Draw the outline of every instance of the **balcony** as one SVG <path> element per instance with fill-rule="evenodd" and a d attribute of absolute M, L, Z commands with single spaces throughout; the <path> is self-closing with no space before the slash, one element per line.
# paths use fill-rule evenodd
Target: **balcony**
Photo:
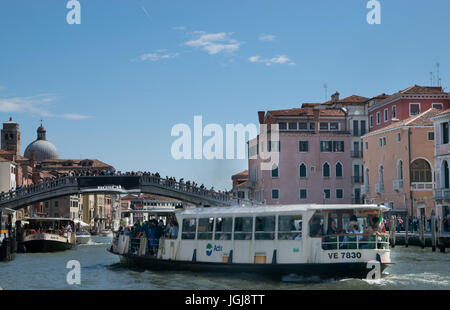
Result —
<path fill-rule="evenodd" d="M 411 190 L 418 191 L 429 191 L 433 190 L 433 182 L 414 182 L 412 183 L 411 184 Z"/>
<path fill-rule="evenodd" d="M 379 183 L 375 184 L 375 192 L 378 194 L 383 194 L 384 192 L 384 184 L 382 183 Z"/>
<path fill-rule="evenodd" d="M 434 191 L 434 194 L 435 200 L 450 200 L 450 189 L 448 188 L 443 188 L 439 189 L 435 189 Z"/>
<path fill-rule="evenodd" d="M 363 158 L 363 152 L 361 151 L 351 151 L 351 157 L 354 158 Z"/>
<path fill-rule="evenodd" d="M 393 180 L 393 190 L 396 191 L 403 191 L 403 180 L 401 179 L 397 179 L 399 180 Z"/>
<path fill-rule="evenodd" d="M 370 187 L 366 185 L 362 185 L 361 188 L 361 195 L 370 195 Z"/>
<path fill-rule="evenodd" d="M 362 197 L 353 197 L 352 200 L 352 204 L 363 204 L 363 200 Z"/>
<path fill-rule="evenodd" d="M 362 176 L 361 176 L 355 175 L 357 176 L 352 176 L 352 184 L 359 184 L 363 182 L 362 180 Z"/>

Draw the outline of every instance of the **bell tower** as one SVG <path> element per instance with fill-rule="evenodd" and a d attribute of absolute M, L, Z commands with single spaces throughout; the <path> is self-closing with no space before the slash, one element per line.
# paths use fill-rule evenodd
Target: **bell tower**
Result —
<path fill-rule="evenodd" d="M 13 121 L 11 117 L 10 116 L 9 121 L 3 123 L 3 127 L 1 131 L 1 149 L 4 150 L 11 151 L 15 152 L 15 155 L 20 155 L 20 151 L 21 139 L 20 135 L 19 126 L 16 122 Z"/>

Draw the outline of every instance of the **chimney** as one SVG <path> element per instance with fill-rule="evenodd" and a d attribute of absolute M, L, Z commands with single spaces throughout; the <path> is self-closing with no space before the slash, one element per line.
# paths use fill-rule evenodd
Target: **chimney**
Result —
<path fill-rule="evenodd" d="M 264 123 L 264 119 L 265 113 L 264 111 L 258 111 L 258 113 L 259 123 L 262 124 Z"/>
<path fill-rule="evenodd" d="M 338 102 L 339 100 L 339 94 L 336 90 L 336 94 L 335 92 L 331 97 L 331 101 L 334 102 Z"/>
<path fill-rule="evenodd" d="M 316 123 L 315 126 L 315 132 L 316 134 L 319 133 L 319 121 L 320 109 L 315 107 L 313 108 L 314 122 Z"/>

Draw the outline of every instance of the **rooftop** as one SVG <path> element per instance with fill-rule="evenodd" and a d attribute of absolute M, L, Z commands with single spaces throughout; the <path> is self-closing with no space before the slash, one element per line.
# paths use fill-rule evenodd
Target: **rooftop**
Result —
<path fill-rule="evenodd" d="M 426 111 L 417 115 L 411 117 L 400 121 L 396 121 L 387 126 L 377 130 L 368 133 L 367 136 L 376 134 L 397 128 L 407 126 L 413 127 L 418 126 L 433 126 L 433 122 L 431 118 L 437 115 L 442 113 L 442 111 L 434 108 L 431 108 Z"/>

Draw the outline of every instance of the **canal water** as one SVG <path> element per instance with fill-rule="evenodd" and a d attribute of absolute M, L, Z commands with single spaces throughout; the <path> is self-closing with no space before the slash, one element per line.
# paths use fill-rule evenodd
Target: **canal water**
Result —
<path fill-rule="evenodd" d="M 354 279 L 332 280 L 306 279 L 293 276 L 287 276 L 281 281 L 276 281 L 262 277 L 249 274 L 231 275 L 210 273 L 200 274 L 188 272 L 156 272 L 140 270 L 132 270 L 122 267 L 119 263 L 119 258 L 106 251 L 110 244 L 111 238 L 94 236 L 90 244 L 80 245 L 71 250 L 55 253 L 36 253 L 16 254 L 13 261 L 0 263 L 0 285 L 4 290 L 19 289 L 103 289 L 107 290 L 122 289 L 138 290 L 155 289 L 185 289 L 192 290 L 203 289 L 207 290 L 212 289 L 228 290 L 233 289 L 272 289 L 293 290 L 322 289 L 326 290 L 343 289 L 374 289 L 387 290 L 392 289 L 409 290 L 413 289 L 422 290 L 450 290 L 450 253 L 431 252 L 431 248 L 408 247 L 398 246 L 392 250 L 391 255 L 392 260 L 395 264 L 386 270 L 388 274 L 384 275 L 381 280 L 362 280 Z M 69 260 L 78 260 L 81 265 L 81 285 L 69 285 L 66 280 L 67 274 L 70 270 L 65 267 Z"/>

